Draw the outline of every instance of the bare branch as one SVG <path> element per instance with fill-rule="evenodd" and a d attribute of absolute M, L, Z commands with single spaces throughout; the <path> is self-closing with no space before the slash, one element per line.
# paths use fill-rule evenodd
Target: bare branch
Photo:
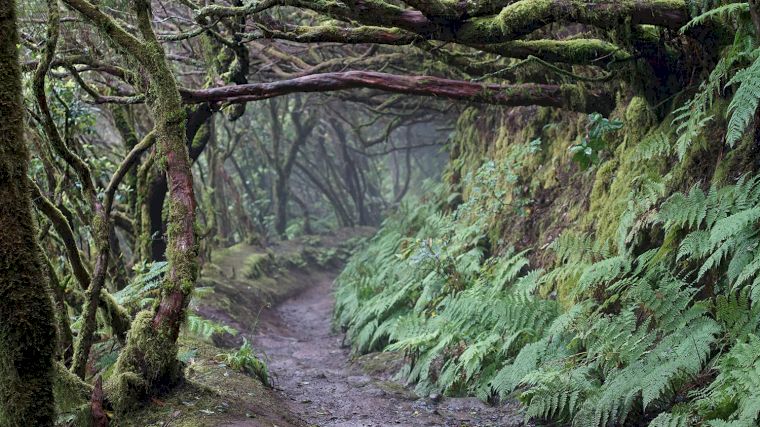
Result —
<path fill-rule="evenodd" d="M 327 92 L 360 88 L 377 89 L 388 92 L 509 106 L 537 105 L 562 108 L 583 112 L 610 112 L 613 102 L 611 97 L 588 92 L 575 86 L 536 84 L 503 85 L 495 84 L 483 84 L 426 76 L 403 76 L 385 73 L 358 71 L 324 73 L 268 83 L 257 83 L 227 86 L 197 90 L 181 90 L 184 102 L 189 103 L 218 102 L 237 103 L 261 100 L 298 92 Z"/>

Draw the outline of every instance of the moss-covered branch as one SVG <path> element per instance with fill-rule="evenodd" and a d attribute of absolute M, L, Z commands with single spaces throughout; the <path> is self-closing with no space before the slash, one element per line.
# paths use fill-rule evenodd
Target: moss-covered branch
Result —
<path fill-rule="evenodd" d="M 137 0 L 132 3 L 137 16 L 137 26 L 142 36 L 142 42 L 128 33 L 93 4 L 85 0 L 65 0 L 66 3 L 84 15 L 118 46 L 127 52 L 145 68 L 151 84 L 148 101 L 151 106 L 159 152 L 164 158 L 161 163 L 165 165 L 169 190 L 168 252 L 169 270 L 162 288 L 160 303 L 154 312 L 145 312 L 138 316 L 130 332 L 127 345 L 120 354 L 114 375 L 107 386 L 109 397 L 120 412 L 129 409 L 145 394 L 176 381 L 179 372 L 176 358 L 177 346 L 176 341 L 197 275 L 197 246 L 195 232 L 195 201 L 188 153 L 184 139 L 186 118 L 176 81 L 167 62 L 165 53 L 152 28 L 150 5 L 148 0 Z"/>
<path fill-rule="evenodd" d="M 96 202 L 96 189 L 89 166 L 78 156 L 69 149 L 60 134 L 53 119 L 48 103 L 45 85 L 46 76 L 54 58 L 59 36 L 60 24 L 60 13 L 57 0 L 47 0 L 48 18 L 47 35 L 42 57 L 38 64 L 33 77 L 33 89 L 40 112 L 42 124 L 47 138 L 55 152 L 76 172 L 79 178 L 86 198 L 91 207 Z"/>
<path fill-rule="evenodd" d="M 80 13 L 93 23 L 101 32 L 115 43 L 120 48 L 136 58 L 141 62 L 147 59 L 147 54 L 140 40 L 122 28 L 115 20 L 105 13 L 100 10 L 99 7 L 86 0 L 63 0 L 65 4 L 72 8 Z"/>
<path fill-rule="evenodd" d="M 64 289 L 50 260 L 44 252 L 41 246 L 38 243 L 42 264 L 46 271 L 49 281 L 50 288 L 52 292 L 56 313 L 56 318 L 58 326 L 58 356 L 62 359 L 64 363 L 68 364 L 73 356 L 73 336 L 71 331 L 68 310 L 65 302 L 64 293 Z"/>
<path fill-rule="evenodd" d="M 67 218 L 48 198 L 44 196 L 38 186 L 33 181 L 29 180 L 29 187 L 35 207 L 46 216 L 53 226 L 62 242 L 75 279 L 83 291 L 89 288 L 92 279 L 89 272 L 85 266 L 78 248 L 72 228 Z M 129 315 L 105 290 L 101 290 L 101 295 L 99 303 L 101 309 L 108 314 L 109 324 L 117 338 L 121 341 L 125 339 L 130 323 Z"/>
<path fill-rule="evenodd" d="M 332 42 L 352 44 L 365 43 L 393 45 L 405 45 L 423 40 L 422 36 L 397 28 L 391 28 L 372 26 L 342 27 L 331 24 L 316 26 L 299 26 L 269 22 L 265 25 L 261 24 L 258 28 L 263 32 L 263 37 L 268 38 L 287 40 L 303 43 L 313 43 Z"/>
<path fill-rule="evenodd" d="M 484 51 L 498 54 L 505 57 L 525 59 L 531 56 L 550 62 L 583 65 L 593 65 L 604 66 L 610 63 L 630 60 L 633 56 L 625 50 L 614 44 L 597 39 L 571 39 L 569 40 L 537 40 L 525 41 L 519 40 L 496 44 L 472 46 Z"/>
<path fill-rule="evenodd" d="M 472 18 L 462 22 L 455 32 L 454 39 L 462 43 L 475 44 L 487 44 L 515 40 L 551 23 L 563 21 L 581 23 L 607 29 L 626 23 L 634 25 L 649 24 L 674 29 L 678 29 L 689 21 L 689 13 L 684 0 L 521 0 L 506 6 L 497 15 Z"/>
<path fill-rule="evenodd" d="M 456 0 L 404 0 L 404 3 L 421 12 L 427 17 L 432 20 L 438 20 L 442 19 L 449 20 L 459 18 L 467 13 L 468 7 L 471 7 L 471 3 L 480 3 L 478 2 L 468 2 Z"/>
<path fill-rule="evenodd" d="M 471 44 L 483 44 L 498 43 L 515 40 L 551 23 L 560 22 L 574 22 L 609 29 L 624 23 L 636 25 L 648 24 L 677 30 L 689 21 L 689 13 L 684 0 L 538 0 L 467 2 L 440 0 L 418 0 L 405 2 L 419 10 L 406 9 L 381 0 L 348 0 L 341 2 L 326 0 L 313 1 L 299 0 L 269 0 L 240 7 L 222 7 L 212 6 L 201 9 L 198 16 L 239 16 L 257 13 L 275 6 L 291 6 L 311 10 L 324 15 L 349 22 L 358 22 L 366 26 L 383 27 L 396 27 L 427 38 Z"/>

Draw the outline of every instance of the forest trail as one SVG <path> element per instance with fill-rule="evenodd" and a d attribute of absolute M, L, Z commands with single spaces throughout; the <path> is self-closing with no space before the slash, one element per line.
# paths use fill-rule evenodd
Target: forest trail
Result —
<path fill-rule="evenodd" d="M 332 284 L 336 274 L 326 272 L 309 275 L 313 282 L 300 293 L 263 312 L 254 336 L 254 347 L 266 354 L 277 392 L 289 410 L 307 424 L 325 427 L 361 427 L 394 425 L 413 426 L 503 426 L 522 425 L 522 419 L 514 405 L 491 407 L 474 398 L 445 398 L 438 402 L 425 398 L 419 398 L 400 384 L 389 379 L 400 364 L 399 358 L 388 354 L 366 355 L 355 361 L 351 360 L 348 348 L 342 346 L 342 334 L 334 332 L 330 326 L 334 301 Z"/>

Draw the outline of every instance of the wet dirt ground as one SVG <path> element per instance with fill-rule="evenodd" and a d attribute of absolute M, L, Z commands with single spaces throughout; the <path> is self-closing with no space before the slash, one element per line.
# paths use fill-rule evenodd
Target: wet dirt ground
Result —
<path fill-rule="evenodd" d="M 332 283 L 335 275 L 331 273 L 321 273 L 310 276 L 311 284 L 302 292 L 263 313 L 253 338 L 256 348 L 266 354 L 276 390 L 287 409 L 309 426 L 335 427 L 404 426 L 518 426 L 524 424 L 515 403 L 491 407 L 474 398 L 420 398 L 388 377 L 393 368 L 368 370 L 362 368 L 360 363 L 352 362 L 348 349 L 342 346 L 342 335 L 331 330 L 331 319 L 333 306 Z"/>

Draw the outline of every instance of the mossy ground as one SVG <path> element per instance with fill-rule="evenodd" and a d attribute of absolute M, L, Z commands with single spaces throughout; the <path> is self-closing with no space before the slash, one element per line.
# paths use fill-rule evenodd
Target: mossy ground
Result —
<path fill-rule="evenodd" d="M 117 426 L 149 427 L 170 425 L 180 427 L 211 427 L 244 420 L 250 421 L 250 425 L 282 426 L 299 425 L 297 420 L 283 410 L 282 405 L 272 391 L 255 378 L 234 370 L 215 360 L 215 356 L 225 350 L 202 341 L 183 337 L 180 342 L 180 355 L 191 355 L 185 370 L 185 381 L 169 393 L 152 400 L 149 405 L 114 423 Z"/>
<path fill-rule="evenodd" d="M 316 262 L 315 254 L 334 254 L 337 248 L 347 249 L 348 236 L 367 236 L 372 229 L 342 230 L 330 235 L 303 237 L 264 248 L 243 243 L 227 248 L 213 251 L 211 259 L 204 267 L 197 286 L 211 287 L 214 292 L 197 297 L 193 305 L 200 316 L 232 327 L 239 331 L 238 335 L 214 334 L 210 343 L 183 333 L 180 337 L 178 354 L 184 362 L 182 381 L 167 393 L 151 399 L 148 404 L 115 418 L 113 426 L 215 426 L 242 422 L 246 425 L 279 426 L 298 426 L 303 425 L 287 409 L 272 390 L 266 387 L 256 378 L 234 370 L 222 363 L 217 355 L 230 351 L 240 345 L 243 336 L 251 337 L 254 333 L 262 311 L 312 285 L 311 275 L 327 267 Z M 104 351 L 99 355 L 101 360 L 114 356 L 114 351 Z M 106 380 L 113 369 L 113 365 L 103 371 Z"/>

